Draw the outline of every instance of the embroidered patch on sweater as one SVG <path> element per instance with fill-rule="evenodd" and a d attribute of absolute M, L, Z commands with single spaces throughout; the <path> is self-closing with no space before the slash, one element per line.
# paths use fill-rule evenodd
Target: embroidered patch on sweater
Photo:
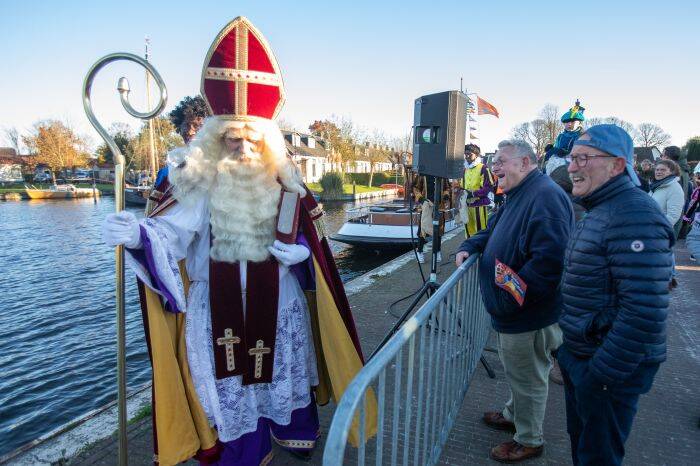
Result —
<path fill-rule="evenodd" d="M 495 281 L 496 285 L 511 294 L 518 304 L 518 305 L 522 307 L 524 302 L 527 285 L 509 266 L 496 259 L 495 272 Z"/>

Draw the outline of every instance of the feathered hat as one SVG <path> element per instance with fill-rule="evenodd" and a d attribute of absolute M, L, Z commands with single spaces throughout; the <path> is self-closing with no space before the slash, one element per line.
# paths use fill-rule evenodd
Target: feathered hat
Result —
<path fill-rule="evenodd" d="M 563 114 L 561 118 L 561 122 L 564 123 L 571 121 L 577 120 L 583 122 L 585 119 L 583 113 L 586 109 L 580 105 L 580 101 L 577 99 L 573 107 L 571 107 L 568 111 Z"/>
<path fill-rule="evenodd" d="M 272 120 L 278 115 L 285 101 L 284 85 L 279 67 L 271 48 L 264 37 L 246 17 L 239 16 L 226 25 L 219 33 L 208 51 L 204 63 L 201 82 L 201 92 L 212 114 L 221 118 L 246 121 L 261 119 Z"/>

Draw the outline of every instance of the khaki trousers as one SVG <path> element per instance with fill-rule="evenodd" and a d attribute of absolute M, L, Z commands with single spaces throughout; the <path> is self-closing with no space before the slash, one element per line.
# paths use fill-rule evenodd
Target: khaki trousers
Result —
<path fill-rule="evenodd" d="M 562 343 L 562 335 L 559 325 L 555 323 L 542 329 L 516 334 L 497 333 L 499 356 L 504 368 L 506 380 L 509 384 L 511 395 L 502 412 L 505 418 L 515 424 L 516 430 L 514 440 L 523 445 L 531 447 L 541 446 L 544 442 L 542 429 L 548 393 L 548 376 L 553 363 L 551 355 Z"/>

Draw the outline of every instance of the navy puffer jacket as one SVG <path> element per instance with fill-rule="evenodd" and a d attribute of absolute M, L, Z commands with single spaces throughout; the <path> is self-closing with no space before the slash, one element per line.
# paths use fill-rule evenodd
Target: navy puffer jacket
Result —
<path fill-rule="evenodd" d="M 588 211 L 571 236 L 566 252 L 562 287 L 563 299 L 563 311 L 559 323 L 564 335 L 564 343 L 573 355 L 590 359 L 590 371 L 601 383 L 613 385 L 625 381 L 640 364 L 663 362 L 666 352 L 666 318 L 669 301 L 668 286 L 672 268 L 671 248 L 674 242 L 673 230 L 655 202 L 646 193 L 635 187 L 626 173 L 612 179 L 588 196 L 577 200 Z"/>

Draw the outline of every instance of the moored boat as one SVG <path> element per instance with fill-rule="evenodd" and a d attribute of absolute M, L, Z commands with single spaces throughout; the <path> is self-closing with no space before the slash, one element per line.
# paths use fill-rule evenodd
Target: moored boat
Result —
<path fill-rule="evenodd" d="M 413 205 L 412 213 L 402 199 L 391 202 L 356 207 L 346 211 L 347 220 L 337 233 L 331 236 L 331 239 L 337 241 L 352 245 L 367 246 L 378 249 L 406 248 L 411 246 L 412 242 L 417 242 L 420 214 Z M 458 227 L 456 209 L 452 208 L 444 211 L 445 223 L 444 233 L 446 233 Z"/>
<path fill-rule="evenodd" d="M 127 186 L 125 189 L 125 204 L 133 206 L 144 206 L 147 204 L 148 198 L 152 187 L 146 186 Z"/>
<path fill-rule="evenodd" d="M 89 188 L 79 188 L 71 184 L 67 184 L 57 185 L 55 184 L 47 189 L 42 189 L 31 186 L 25 186 L 25 192 L 30 199 L 66 199 L 83 198 L 98 197 L 100 193 L 99 189 Z"/>

